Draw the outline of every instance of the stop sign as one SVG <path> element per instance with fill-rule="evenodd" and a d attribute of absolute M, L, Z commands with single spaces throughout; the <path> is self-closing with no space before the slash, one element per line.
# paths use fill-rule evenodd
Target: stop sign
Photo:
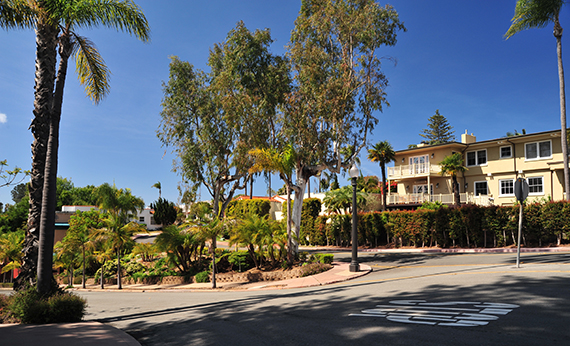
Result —
<path fill-rule="evenodd" d="M 523 202 L 527 197 L 529 193 L 529 186 L 525 179 L 519 177 L 515 182 L 514 191 L 515 189 L 515 196 L 519 202 Z"/>

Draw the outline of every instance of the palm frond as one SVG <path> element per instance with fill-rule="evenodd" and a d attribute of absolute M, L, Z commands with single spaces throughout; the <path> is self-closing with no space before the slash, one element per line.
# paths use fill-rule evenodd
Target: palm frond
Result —
<path fill-rule="evenodd" d="M 85 86 L 86 93 L 95 103 L 99 103 L 109 92 L 110 87 L 109 82 L 109 78 L 110 72 L 95 45 L 89 39 L 77 35 L 73 35 L 75 44 L 77 48 L 75 56 L 76 56 L 76 70 L 80 84 Z"/>

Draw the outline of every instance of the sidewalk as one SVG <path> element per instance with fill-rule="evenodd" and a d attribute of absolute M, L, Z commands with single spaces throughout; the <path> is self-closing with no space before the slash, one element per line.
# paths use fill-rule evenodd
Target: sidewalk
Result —
<path fill-rule="evenodd" d="M 0 344 L 7 345 L 34 346 L 38 345 L 47 346 L 124 346 L 141 346 L 135 339 L 126 333 L 114 327 L 97 322 L 81 322 L 79 323 L 36 325 L 10 324 L 0 324 Z M 360 264 L 360 272 L 350 272 L 348 263 L 333 263 L 333 268 L 323 273 L 307 277 L 280 281 L 241 283 L 221 283 L 217 285 L 219 290 L 228 289 L 254 290 L 298 288 L 325 285 L 350 280 L 367 274 L 372 270 L 369 266 Z M 192 290 L 199 289 L 211 289 L 211 283 L 192 283 L 194 284 L 170 285 L 123 285 L 123 291 L 178 289 Z M 117 285 L 107 285 L 104 290 L 117 290 Z M 85 290 L 100 290 L 99 286 L 95 285 L 86 288 Z"/>

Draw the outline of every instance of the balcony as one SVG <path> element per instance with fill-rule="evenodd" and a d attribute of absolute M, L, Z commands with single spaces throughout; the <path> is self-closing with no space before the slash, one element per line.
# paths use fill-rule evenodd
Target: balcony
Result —
<path fill-rule="evenodd" d="M 435 195 L 421 194 L 411 194 L 403 195 L 393 194 L 387 196 L 387 201 L 388 205 L 411 204 L 421 204 L 426 201 L 435 202 L 440 202 L 449 205 L 454 204 L 454 194 L 439 194 Z M 460 193 L 460 200 L 461 204 L 469 203 L 484 206 L 493 205 L 493 198 L 483 195 L 476 196 L 472 193 Z"/>
<path fill-rule="evenodd" d="M 404 165 L 392 167 L 388 167 L 388 179 L 393 180 L 403 179 L 408 178 L 425 177 L 429 175 L 439 175 L 441 171 L 441 166 L 433 164 L 427 163 L 417 163 L 419 164 L 408 165 Z"/>

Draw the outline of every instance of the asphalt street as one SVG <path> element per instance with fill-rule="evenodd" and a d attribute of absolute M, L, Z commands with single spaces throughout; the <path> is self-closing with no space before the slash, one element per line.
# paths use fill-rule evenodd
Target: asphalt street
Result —
<path fill-rule="evenodd" d="M 373 272 L 359 279 L 337 284 L 312 288 L 260 291 L 204 291 L 78 292 L 88 300 L 86 320 L 104 322 L 123 330 L 135 337 L 143 345 L 434 345 L 568 345 L 570 313 L 570 253 L 535 253 L 521 255 L 521 269 L 515 266 L 516 254 L 361 254 L 360 260 L 373 268 Z M 335 260 L 349 260 L 350 253 L 335 253 Z"/>

